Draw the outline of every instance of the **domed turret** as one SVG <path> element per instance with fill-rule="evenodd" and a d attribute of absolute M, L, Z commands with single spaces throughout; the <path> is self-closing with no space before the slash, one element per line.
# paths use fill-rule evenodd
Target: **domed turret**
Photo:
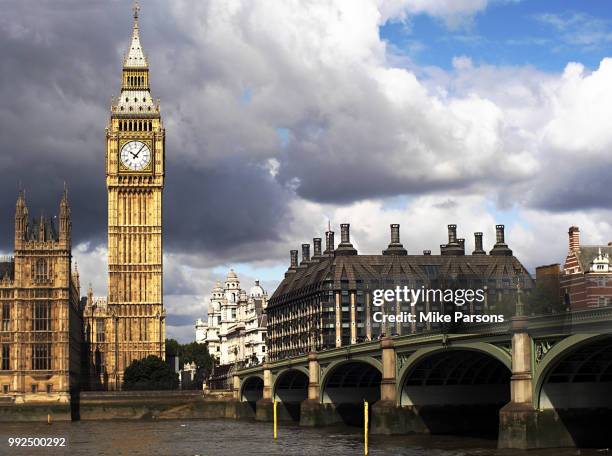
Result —
<path fill-rule="evenodd" d="M 261 297 L 266 294 L 265 290 L 260 286 L 260 284 L 259 280 L 255 280 L 255 284 L 250 290 L 249 295 L 254 298 L 258 298 Z"/>

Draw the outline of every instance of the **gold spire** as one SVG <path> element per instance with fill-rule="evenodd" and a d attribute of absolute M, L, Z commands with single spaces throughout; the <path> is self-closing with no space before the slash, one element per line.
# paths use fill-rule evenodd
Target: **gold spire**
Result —
<path fill-rule="evenodd" d="M 133 9 L 134 13 L 134 20 L 132 41 L 131 42 L 130 47 L 124 61 L 124 68 L 131 68 L 140 69 L 147 68 L 148 64 L 140 43 L 138 20 L 140 8 L 138 1 L 135 1 Z"/>
<path fill-rule="evenodd" d="M 137 22 L 138 16 L 140 9 L 140 7 L 138 1 L 139 0 L 135 0 L 133 8 L 134 14 L 134 18 L 136 23 L 135 25 L 137 28 Z"/>

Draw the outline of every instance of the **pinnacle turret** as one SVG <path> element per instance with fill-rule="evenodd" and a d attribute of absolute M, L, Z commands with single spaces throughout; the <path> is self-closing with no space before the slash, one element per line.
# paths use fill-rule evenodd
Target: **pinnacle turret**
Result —
<path fill-rule="evenodd" d="M 132 40 L 129 48 L 124 60 L 124 68 L 137 69 L 141 69 L 148 68 L 148 63 L 140 42 L 139 32 L 138 15 L 140 8 L 137 1 L 135 2 L 134 9 L 134 20 Z"/>

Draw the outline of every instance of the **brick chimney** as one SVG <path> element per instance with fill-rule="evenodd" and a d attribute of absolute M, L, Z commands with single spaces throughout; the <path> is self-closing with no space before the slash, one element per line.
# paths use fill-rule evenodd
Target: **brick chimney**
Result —
<path fill-rule="evenodd" d="M 496 226 L 496 243 L 493 248 L 490 252 L 490 255 L 507 256 L 512 256 L 512 251 L 505 242 L 505 226 L 500 224 Z"/>
<path fill-rule="evenodd" d="M 578 251 L 580 248 L 580 232 L 579 227 L 575 226 L 571 226 L 569 229 L 568 233 L 569 239 L 569 250 L 572 251 Z"/>
<path fill-rule="evenodd" d="M 474 232 L 475 244 L 475 249 L 472 253 L 472 255 L 486 255 L 486 253 L 483 248 L 483 233 L 481 232 L 476 232 L 475 234 Z"/>
<path fill-rule="evenodd" d="M 316 259 L 318 260 L 322 255 L 322 250 L 321 252 L 322 246 L 322 239 L 317 237 L 318 238 L 313 238 L 313 246 L 314 250 L 312 260 Z"/>
<path fill-rule="evenodd" d="M 407 251 L 403 247 L 400 241 L 400 224 L 390 224 L 391 232 L 391 241 L 387 249 L 383 250 L 383 255 L 395 255 L 402 256 L 407 255 Z"/>
<path fill-rule="evenodd" d="M 302 244 L 302 260 L 299 266 L 300 268 L 305 267 L 310 263 L 310 244 L 304 243 L 306 244 Z"/>
<path fill-rule="evenodd" d="M 350 224 L 345 223 L 340 225 L 341 227 L 341 242 L 338 247 L 335 251 L 336 255 L 357 255 L 357 250 L 355 249 L 350 241 Z"/>
<path fill-rule="evenodd" d="M 326 255 L 333 256 L 334 251 L 335 249 L 334 232 L 332 231 L 328 231 L 324 234 L 326 234 L 326 247 L 324 253 Z"/>
<path fill-rule="evenodd" d="M 298 265 L 298 250 L 290 250 L 290 266 L 286 272 L 284 277 L 288 277 L 291 274 L 295 273 L 297 269 Z"/>
<path fill-rule="evenodd" d="M 457 239 L 457 225 L 453 224 L 450 224 L 447 226 L 448 230 L 448 244 L 444 246 L 441 245 L 441 255 L 464 255 L 464 247 L 461 243 L 459 239 Z"/>

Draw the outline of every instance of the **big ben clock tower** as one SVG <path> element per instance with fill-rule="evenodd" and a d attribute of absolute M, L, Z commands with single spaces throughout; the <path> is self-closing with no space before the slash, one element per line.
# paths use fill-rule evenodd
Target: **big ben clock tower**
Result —
<path fill-rule="evenodd" d="M 108 200 L 108 271 L 109 275 L 108 306 L 104 360 L 105 371 L 111 388 L 121 388 L 124 370 L 134 360 L 153 355 L 165 358 L 165 312 L 163 306 L 162 226 L 162 195 L 164 183 L 165 133 L 160 113 L 159 102 L 154 101 L 150 92 L 148 62 L 140 42 L 138 19 L 139 8 L 137 2 L 134 7 L 134 23 L 131 43 L 123 64 L 121 95 L 112 101 L 110 121 L 107 128 L 106 177 Z"/>

